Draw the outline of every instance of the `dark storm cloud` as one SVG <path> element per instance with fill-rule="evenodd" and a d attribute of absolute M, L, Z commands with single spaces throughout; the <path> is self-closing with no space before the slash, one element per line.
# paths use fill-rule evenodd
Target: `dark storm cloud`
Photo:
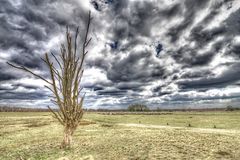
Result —
<path fill-rule="evenodd" d="M 11 79 L 16 79 L 17 77 L 13 75 L 11 75 L 8 73 L 1 72 L 0 83 L 2 81 L 13 80 Z"/>
<path fill-rule="evenodd" d="M 0 95 L 1 99 L 0 97 L 1 101 L 3 99 L 7 100 L 9 99 L 13 99 L 13 96 L 15 100 L 37 100 L 44 99 L 48 98 L 46 94 L 39 92 L 36 91 L 32 92 L 22 92 L 8 91 L 3 92 L 5 93 L 0 92 Z"/>
<path fill-rule="evenodd" d="M 82 14 L 86 12 L 74 1 L 69 1 L 67 4 L 63 1 L 57 1 L 47 0 L 43 2 L 33 1 L 19 1 L 20 5 L 15 7 L 14 4 L 9 1 L 1 1 L 0 9 L 2 13 L 0 17 L 1 21 L 0 30 L 0 48 L 6 50 L 15 48 L 18 55 L 13 57 L 12 57 L 11 61 L 25 65 L 30 68 L 40 67 L 39 60 L 35 57 L 39 57 L 39 54 L 35 53 L 36 51 L 41 52 L 47 52 L 43 50 L 43 46 L 53 35 L 57 34 L 61 31 L 63 31 L 67 24 L 71 27 L 75 28 L 83 22 L 85 22 L 81 20 Z M 67 6 L 72 9 L 69 13 L 72 15 L 66 15 L 59 11 L 59 7 L 65 7 Z"/>
<path fill-rule="evenodd" d="M 118 96 L 116 97 L 126 95 L 126 92 L 128 91 L 120 90 L 115 89 L 117 90 L 105 90 L 101 91 L 103 90 L 99 91 L 98 92 L 99 95 L 114 96 Z"/>
<path fill-rule="evenodd" d="M 70 1 L 66 2 L 64 1 L 46 0 L 42 1 L 32 0 L 24 0 L 16 2 L 14 1 L 2 0 L 0 3 L 0 19 L 1 23 L 0 28 L 0 52 L 4 52 L 8 56 L 5 60 L 0 62 L 0 82 L 1 91 L 0 98 L 8 100 L 15 99 L 27 100 L 32 99 L 36 100 L 45 99 L 47 95 L 42 91 L 38 91 L 39 87 L 20 83 L 15 83 L 14 80 L 18 80 L 22 78 L 26 78 L 24 74 L 17 73 L 9 66 L 5 64 L 6 61 L 10 61 L 17 64 L 33 69 L 41 70 L 43 75 L 48 75 L 40 58 L 44 53 L 53 48 L 47 48 L 47 46 L 52 37 L 56 35 L 62 34 L 67 24 L 69 26 L 73 29 L 80 25 L 82 29 L 85 22 L 82 13 L 87 14 L 86 9 L 82 8 L 77 1 Z M 26 90 L 32 89 L 32 94 L 25 91 L 20 92 L 16 91 L 20 86 Z"/>
<path fill-rule="evenodd" d="M 1 91 L 9 92 L 13 92 L 13 94 L 15 90 L 19 87 L 23 87 L 27 89 L 36 89 L 38 88 L 34 86 L 19 84 L 14 84 L 10 86 L 0 86 L 0 91 L 3 90 Z"/>
<path fill-rule="evenodd" d="M 218 100 L 231 99 L 240 98 L 240 95 L 228 96 L 230 95 L 220 95 L 222 96 L 206 97 L 196 97 L 194 100 L 195 102 L 207 100 Z M 177 94 L 179 95 L 175 95 L 170 98 L 172 98 L 171 101 L 174 102 L 174 101 L 181 102 L 192 102 L 193 100 L 193 99 L 190 95 L 189 97 L 185 95 L 183 95 Z"/>
<path fill-rule="evenodd" d="M 240 64 L 238 63 L 236 64 L 234 64 L 228 68 L 229 69 L 221 74 L 222 75 L 217 76 L 213 76 L 209 78 L 205 77 L 203 77 L 199 79 L 193 80 L 195 79 L 190 79 L 183 81 L 180 80 L 178 83 L 182 89 L 190 89 L 207 88 L 223 88 L 229 85 L 233 85 L 236 82 L 240 80 L 240 68 L 239 70 Z"/>
<path fill-rule="evenodd" d="M 197 46 L 198 48 L 202 48 L 203 46 L 207 44 L 214 39 L 219 36 L 224 34 L 226 31 L 226 27 L 224 26 L 217 27 L 209 30 L 206 30 L 203 26 L 199 26 L 194 28 L 193 28 L 191 32 L 190 39 L 190 41 L 194 41 L 197 42 L 198 45 Z"/>
<path fill-rule="evenodd" d="M 96 67 L 100 68 L 104 70 L 108 70 L 106 69 L 110 68 L 110 62 L 104 57 L 99 57 L 89 60 L 87 60 L 88 65 L 91 67 Z"/>
<path fill-rule="evenodd" d="M 139 91 L 143 91 L 143 89 L 141 89 L 142 85 L 142 83 L 133 82 L 127 83 L 129 82 L 125 83 L 127 82 L 121 82 L 123 83 L 119 83 L 116 85 L 116 89 L 117 88 L 121 90 L 128 90 L 137 91 L 135 92 Z"/>
<path fill-rule="evenodd" d="M 151 29 L 149 26 L 153 25 L 153 20 L 150 18 L 157 15 L 157 14 L 161 14 L 159 10 L 158 13 L 154 13 L 153 9 L 156 8 L 153 3 L 146 1 L 137 2 L 129 3 L 128 1 L 124 0 L 122 1 L 113 1 L 110 5 L 109 3 L 108 7 L 111 11 L 110 15 L 111 19 L 114 19 L 114 23 L 112 28 L 111 29 L 113 34 L 112 36 L 112 40 L 114 41 L 118 40 L 120 44 L 122 40 L 127 39 L 129 40 L 129 41 L 127 45 L 132 46 L 130 45 L 135 45 L 140 42 L 140 43 L 144 43 L 139 38 L 139 36 L 149 37 L 152 34 L 150 33 Z M 127 11 L 126 8 L 131 8 L 131 9 Z M 128 13 L 125 12 L 130 12 Z"/>
<path fill-rule="evenodd" d="M 173 94 L 177 90 L 166 90 L 170 84 L 176 84 L 180 93 L 188 90 L 205 91 L 212 88 L 218 88 L 231 86 L 240 79 L 238 75 L 239 69 L 234 65 L 223 64 L 221 65 L 229 67 L 227 71 L 220 75 L 216 76 L 208 67 L 212 62 L 214 65 L 215 58 L 226 51 L 227 46 L 230 46 L 227 52 L 236 55 L 238 54 L 238 48 L 239 44 L 229 44 L 235 36 L 239 34 L 235 21 L 239 18 L 238 10 L 233 12 L 222 22 L 212 27 L 207 28 L 207 26 L 223 13 L 222 10 L 230 10 L 234 1 L 228 0 L 219 1 L 197 0 L 187 0 L 183 1 L 178 1 L 160 10 L 157 5 L 150 1 L 132 2 L 127 3 L 123 1 L 118 4 L 120 7 L 116 8 L 116 4 L 107 5 L 108 11 L 101 10 L 102 13 L 106 12 L 110 21 L 112 21 L 112 27 L 107 31 L 111 32 L 109 45 L 111 49 L 118 49 L 110 51 L 114 54 L 116 54 L 115 58 L 108 58 L 104 56 L 90 63 L 92 66 L 96 66 L 106 71 L 107 78 L 113 83 L 115 87 L 122 91 L 144 91 L 140 85 L 132 85 L 132 83 L 139 83 L 145 86 L 152 82 L 160 80 L 165 82 L 165 85 L 152 88 L 152 95 L 158 98 Z M 165 26 L 166 30 L 164 35 L 170 38 L 170 42 L 174 47 L 169 47 L 164 43 L 159 45 L 159 40 L 164 41 L 162 37 L 157 38 L 157 43 L 153 41 L 154 51 L 136 51 L 131 48 L 140 45 L 145 46 L 145 38 L 152 39 L 149 37 L 154 37 L 156 33 L 152 33 L 152 28 L 165 20 L 173 21 L 182 18 L 179 24 L 170 27 Z M 173 58 L 178 66 L 174 71 L 169 71 L 167 64 L 160 60 L 168 57 Z M 154 61 L 153 55 L 155 51 L 159 58 L 160 61 Z M 206 14 L 199 20 L 199 14 Z M 189 35 L 186 37 L 184 36 L 189 31 Z M 109 51 L 105 50 L 101 51 L 104 53 Z M 189 94 L 189 100 L 193 99 Z M 125 85 L 119 87 L 120 83 Z M 170 78 L 172 82 L 167 82 Z M 183 38 L 186 42 L 182 43 Z M 127 55 L 122 58 L 122 55 Z"/>
<path fill-rule="evenodd" d="M 209 23 L 218 15 L 220 8 L 230 2 L 228 1 L 224 1 L 220 2 L 216 2 L 210 7 L 210 11 L 205 18 L 199 22 L 191 29 L 189 37 L 187 38 L 189 42 L 195 43 L 194 47 L 187 46 L 189 45 L 182 46 L 177 50 L 175 51 L 173 56 L 178 62 L 187 64 L 188 65 L 205 65 L 209 63 L 213 59 L 215 55 L 221 51 L 221 49 L 226 47 L 227 43 L 233 38 L 232 35 L 240 33 L 234 30 L 237 27 L 233 27 L 234 29 L 231 29 L 233 24 L 233 22 L 228 22 L 232 19 L 237 20 L 236 15 L 235 13 L 229 16 L 225 22 L 220 26 L 214 27 L 210 29 L 206 29 L 206 24 Z M 215 44 L 213 44 L 211 50 L 206 52 L 202 54 L 198 54 L 199 50 L 207 46 L 211 41 Z M 219 36 L 224 36 L 223 40 L 214 43 L 214 42 Z M 193 9 L 194 14 L 191 14 L 191 18 L 190 18 L 193 22 L 193 18 L 197 19 L 194 15 L 196 13 Z M 180 33 L 174 34 L 174 36 L 179 35 L 181 32 L 181 29 L 176 31 Z M 202 5 L 206 5 L 208 3 L 201 2 Z M 187 27 L 186 25 L 184 29 L 188 29 L 188 25 Z M 174 37 L 176 38 L 171 38 L 177 40 L 178 38 Z M 199 10 L 203 9 L 200 6 Z M 188 8 L 187 5 L 186 8 Z M 191 10 L 190 8 L 190 14 Z M 190 5 L 191 6 L 194 4 Z M 230 25 L 231 27 L 228 26 Z"/>
<path fill-rule="evenodd" d="M 240 57 L 240 44 L 233 44 L 232 46 L 231 44 L 230 50 L 230 54 L 232 54 L 238 57 L 239 59 Z"/>
<path fill-rule="evenodd" d="M 227 33 L 229 36 L 230 37 L 228 42 L 227 43 L 226 47 L 228 47 L 228 50 L 226 52 L 227 55 L 231 55 L 235 57 L 235 58 L 238 57 L 239 59 L 240 49 L 240 42 L 234 42 L 233 37 L 234 39 L 234 36 L 238 35 L 238 36 L 240 35 L 240 31 L 239 27 L 236 27 L 240 25 L 240 18 L 239 13 L 240 15 L 240 9 L 239 9 L 235 12 L 233 12 L 225 22 L 228 29 L 228 31 Z"/>
<path fill-rule="evenodd" d="M 0 95 L 1 99 L 34 99 L 45 99 L 46 95 L 37 86 L 20 83 L 15 81 L 25 77 L 25 74 L 15 74 L 12 69 L 8 71 L 8 66 L 4 64 L 6 60 L 40 71 L 45 76 L 49 76 L 40 59 L 45 52 L 50 50 L 57 54 L 56 44 L 52 42 L 54 37 L 64 34 L 65 26 L 69 25 L 71 29 L 75 29 L 78 24 L 83 32 L 86 21 L 87 5 L 93 12 L 94 18 L 92 28 L 93 44 L 89 48 L 93 52 L 86 60 L 86 70 L 95 69 L 84 83 L 85 90 L 94 92 L 94 96 L 90 94 L 86 102 L 94 106 L 98 104 L 103 107 L 116 106 L 124 107 L 131 103 L 140 102 L 145 103 L 151 106 L 177 102 L 181 103 L 190 102 L 194 99 L 193 95 L 187 92 L 196 91 L 199 95 L 206 94 L 206 98 L 199 96 L 199 100 L 224 99 L 230 99 L 236 96 L 231 93 L 227 96 L 216 95 L 215 97 L 209 97 L 208 92 L 211 89 L 227 88 L 239 84 L 239 63 L 240 43 L 236 40 L 240 33 L 240 12 L 238 0 L 182 0 L 171 1 L 163 0 L 159 1 L 131 0 L 96 0 L 82 1 L 72 0 L 68 1 L 60 0 L 45 0 L 41 1 L 33 0 L 23 0 L 18 2 L 4 0 L 0 1 L 0 53 L 4 53 L 5 60 L 0 61 Z M 31 94 L 22 92 L 16 92 L 20 89 L 31 90 Z M 218 68 L 225 68 L 220 70 L 218 74 Z M 96 77 L 92 81 L 91 76 Z M 96 104 L 92 103 L 97 100 Z"/>
<path fill-rule="evenodd" d="M 177 15 L 182 14 L 182 9 L 183 9 L 180 3 L 178 3 L 173 5 L 169 7 L 168 7 L 165 9 L 159 12 L 161 14 L 158 14 L 162 17 L 171 18 L 176 16 Z"/>
<path fill-rule="evenodd" d="M 190 66 L 207 65 L 213 59 L 216 52 L 213 50 L 214 51 L 209 51 L 205 53 L 201 54 L 196 53 L 199 51 L 197 49 L 193 49 L 187 46 L 183 46 L 177 51 L 172 54 L 173 58 L 179 63 L 185 64 L 183 65 L 186 66 Z"/>
<path fill-rule="evenodd" d="M 206 75 L 210 76 L 214 76 L 210 70 L 206 69 L 200 69 L 202 70 L 198 70 L 194 71 L 196 70 L 190 70 L 192 71 L 185 72 L 180 76 L 177 78 L 184 79 L 193 79 L 206 77 Z"/>
<path fill-rule="evenodd" d="M 207 0 L 185 0 L 184 3 L 184 8 L 186 9 L 183 16 L 184 18 L 182 22 L 180 24 L 169 29 L 169 33 L 168 31 L 167 35 L 170 36 L 172 42 L 174 42 L 179 39 L 179 36 L 181 36 L 182 32 L 190 26 L 193 22 L 196 17 L 197 16 L 195 16 L 198 11 L 206 7 L 207 3 L 209 3 L 209 1 Z"/>
<path fill-rule="evenodd" d="M 225 24 L 226 22 L 226 26 L 228 30 L 228 35 L 229 33 L 232 37 L 233 36 L 237 34 L 240 34 L 240 27 L 239 29 L 240 21 L 240 9 L 238 9 L 238 10 L 229 15 L 230 16 L 226 19 Z"/>
<path fill-rule="evenodd" d="M 152 95 L 156 97 L 157 95 L 157 97 L 170 94 L 173 92 L 166 91 L 162 91 L 162 88 L 167 86 L 169 84 L 165 84 L 165 85 L 158 86 L 152 89 L 153 93 L 154 93 L 156 94 Z"/>
<path fill-rule="evenodd" d="M 112 86 L 109 84 L 99 82 L 96 84 L 85 84 L 84 87 L 85 88 L 95 91 L 100 91 L 104 90 L 106 86 Z"/>
<path fill-rule="evenodd" d="M 41 61 L 40 57 L 37 57 L 33 55 L 26 54 L 24 51 L 24 53 L 18 52 L 22 54 L 20 56 L 19 54 L 17 55 L 12 57 L 10 61 L 19 65 L 22 65 L 29 68 L 41 68 L 43 62 Z"/>
<path fill-rule="evenodd" d="M 112 65 L 107 72 L 107 78 L 113 82 L 127 82 L 132 81 L 139 82 L 148 82 L 152 80 L 152 79 L 159 78 L 159 79 L 163 77 L 165 73 L 164 72 L 164 67 L 160 66 L 152 61 L 151 60 L 152 56 L 153 57 L 152 53 L 151 53 L 147 51 L 142 51 L 144 52 L 132 52 L 128 57 L 121 59 L 123 60 L 117 60 L 120 58 L 116 58 L 114 61 L 116 62 L 112 64 Z M 141 59 L 143 63 L 140 63 Z"/>
<path fill-rule="evenodd" d="M 37 90 L 39 87 L 29 84 L 30 85 L 18 83 L 16 84 L 11 85 L 14 87 L 12 88 L 22 87 L 26 89 L 32 89 Z"/>
<path fill-rule="evenodd" d="M 15 74 L 10 72 L 10 73 L 5 69 L 7 68 L 6 64 L 4 64 L 0 63 L 0 85 L 2 81 L 7 81 L 17 79 L 19 78 L 19 76 Z"/>

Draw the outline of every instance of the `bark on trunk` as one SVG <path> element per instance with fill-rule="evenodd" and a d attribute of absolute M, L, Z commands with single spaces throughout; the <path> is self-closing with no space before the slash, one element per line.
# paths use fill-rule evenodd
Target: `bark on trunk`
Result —
<path fill-rule="evenodd" d="M 61 145 L 61 148 L 71 148 L 72 142 L 73 142 L 72 138 L 74 130 L 74 129 L 67 127 L 65 127 L 64 132 L 64 136 L 63 141 Z"/>

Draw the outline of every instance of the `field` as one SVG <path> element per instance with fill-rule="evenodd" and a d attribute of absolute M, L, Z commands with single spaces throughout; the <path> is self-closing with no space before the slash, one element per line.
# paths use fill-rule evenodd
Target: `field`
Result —
<path fill-rule="evenodd" d="M 28 112 L 19 113 L 15 112 L 9 113 L 4 112 L 0 113 L 0 160 L 23 160 L 27 159 L 31 160 L 48 159 L 91 160 L 119 160 L 170 159 L 224 159 L 240 159 L 240 111 L 228 112 L 221 112 L 171 112 L 158 115 L 106 115 L 94 113 L 85 113 L 83 122 L 75 134 L 73 148 L 64 150 L 59 148 L 62 138 L 62 127 L 52 118 L 50 113 L 44 112 L 40 113 Z"/>

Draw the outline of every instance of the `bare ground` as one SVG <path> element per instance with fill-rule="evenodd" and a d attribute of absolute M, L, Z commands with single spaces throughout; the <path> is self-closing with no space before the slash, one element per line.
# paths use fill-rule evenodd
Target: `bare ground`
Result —
<path fill-rule="evenodd" d="M 199 128 L 183 127 L 175 127 L 171 126 L 155 125 L 145 124 L 129 123 L 126 124 L 122 123 L 121 123 L 116 124 L 120 126 L 131 127 L 145 128 L 162 129 L 176 129 L 183 130 L 191 132 L 206 133 L 211 133 L 215 134 L 213 133 L 220 134 L 239 134 L 240 136 L 240 130 L 228 129 L 219 129 L 203 128 Z"/>
<path fill-rule="evenodd" d="M 216 115 L 202 114 L 181 115 L 177 114 L 173 115 L 152 116 L 148 115 L 147 116 L 123 115 L 119 116 L 115 115 L 100 115 L 96 114 L 86 115 L 85 119 L 74 135 L 74 144 L 72 149 L 66 150 L 59 149 L 60 142 L 62 141 L 62 127 L 52 119 L 49 115 L 29 113 L 4 113 L 0 119 L 0 160 L 12 160 L 16 159 L 23 160 L 46 160 L 44 159 L 54 160 L 58 159 L 63 160 L 173 160 L 171 159 L 180 160 L 182 159 L 187 160 L 216 160 L 220 159 L 225 160 L 240 160 L 240 135 L 239 122 L 240 113 L 235 113 L 216 113 Z M 213 125 L 217 125 L 217 129 L 213 129 Z M 190 122 L 193 127 L 187 127 Z M 205 125 L 211 127 L 206 129 Z M 165 125 L 167 123 L 172 125 Z"/>

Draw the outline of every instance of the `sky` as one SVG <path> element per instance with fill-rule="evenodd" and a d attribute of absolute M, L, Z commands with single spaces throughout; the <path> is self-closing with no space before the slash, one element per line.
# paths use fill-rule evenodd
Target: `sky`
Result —
<path fill-rule="evenodd" d="M 44 82 L 26 73 L 10 67 L 5 62 L 11 62 L 25 66 L 44 77 L 49 78 L 48 70 L 40 58 L 47 52 L 51 52 L 58 56 L 61 43 L 65 42 L 65 32 L 67 24 L 73 33 L 78 25 L 80 29 L 80 38 L 84 33 L 87 14 L 90 9 L 93 17 L 90 30 L 91 43 L 88 48 L 89 52 L 85 62 L 85 69 L 82 82 L 86 95 L 84 107 L 95 109 L 99 108 L 110 109 L 127 108 L 129 104 L 139 103 L 144 104 L 152 108 L 205 108 L 226 107 L 227 105 L 240 106 L 240 0 L 83 0 L 17 0 L 0 0 L 0 105 L 28 107 L 41 107 L 52 106 L 49 97 L 50 93 L 44 86 Z"/>

